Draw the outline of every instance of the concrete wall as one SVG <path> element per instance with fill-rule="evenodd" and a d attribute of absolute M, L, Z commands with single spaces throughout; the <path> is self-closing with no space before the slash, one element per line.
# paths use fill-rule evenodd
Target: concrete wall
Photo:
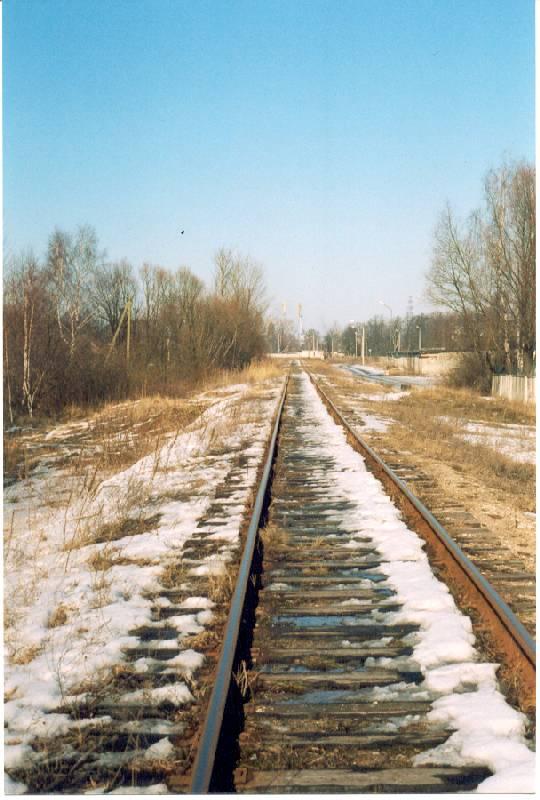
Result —
<path fill-rule="evenodd" d="M 492 395 L 503 397 L 507 399 L 527 403 L 535 404 L 535 378 L 508 375 L 492 376 Z"/>
<path fill-rule="evenodd" d="M 459 353 L 437 353 L 433 354 L 425 354 L 420 357 L 416 356 L 403 356 L 388 359 L 387 366 L 394 366 L 406 372 L 418 375 L 431 376 L 441 376 L 445 375 L 458 364 L 460 355 Z"/>
<path fill-rule="evenodd" d="M 324 359 L 324 351 L 318 350 L 305 350 L 305 351 L 277 353 L 269 353 L 268 356 L 274 358 L 294 359 L 305 358 L 313 358 Z"/>

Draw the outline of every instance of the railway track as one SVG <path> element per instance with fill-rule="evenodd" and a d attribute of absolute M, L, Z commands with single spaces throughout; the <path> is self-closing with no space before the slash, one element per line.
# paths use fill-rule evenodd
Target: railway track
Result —
<path fill-rule="evenodd" d="M 218 742 L 215 710 L 210 702 L 208 722 L 201 739 L 204 756 L 197 759 L 191 776 L 171 781 L 170 787 L 198 792 L 216 790 L 252 793 L 311 792 L 440 792 L 472 790 L 492 773 L 488 766 L 473 758 L 457 767 L 451 758 L 426 757 L 426 751 L 441 752 L 455 730 L 456 720 L 435 718 L 431 712 L 441 693 L 435 681 L 429 682 L 417 659 L 422 626 L 401 613 L 404 604 L 383 551 L 370 531 L 370 505 L 385 502 L 365 486 L 364 525 L 358 525 L 359 508 L 343 489 L 343 477 L 351 467 L 351 455 L 346 448 L 336 452 L 324 447 L 327 433 L 306 401 L 306 378 L 296 372 L 291 381 L 281 427 L 267 519 L 261 531 L 256 583 L 258 587 L 253 632 L 237 649 L 231 705 L 225 715 Z M 517 621 L 501 603 L 498 611 L 515 633 L 513 659 L 527 661 L 523 675 L 532 667 L 534 645 Z M 212 737 L 217 748 L 214 765 L 206 744 Z M 392 525 L 392 515 L 382 514 L 383 525 Z M 488 600 L 493 605 L 499 602 L 493 593 Z M 460 693 L 468 687 L 457 683 Z"/>
<path fill-rule="evenodd" d="M 218 662 L 208 661 L 206 683 L 213 688 L 207 695 L 191 686 L 192 698 L 178 703 L 146 703 L 143 690 L 137 703 L 107 704 L 87 710 L 88 717 L 99 715 L 108 721 L 85 753 L 72 746 L 46 768 L 63 776 L 68 759 L 79 765 L 76 779 L 53 786 L 57 792 L 95 786 L 143 788 L 163 780 L 171 793 L 230 791 L 241 793 L 449 792 L 473 790 L 496 771 L 484 738 L 485 759 L 473 750 L 458 758 L 464 698 L 481 728 L 490 702 L 496 719 L 503 701 L 495 688 L 494 669 L 473 650 L 469 620 L 455 612 L 449 592 L 424 569 L 418 537 L 407 529 L 397 509 L 327 414 L 305 373 L 296 368 L 290 377 L 279 428 L 277 423 L 254 507 Z M 494 643 L 502 636 L 501 651 L 518 676 L 523 708 L 531 707 L 530 693 L 534 680 L 534 642 L 493 593 L 482 601 L 492 610 L 482 616 L 470 595 L 465 596 Z M 150 674 L 117 676 L 135 686 L 164 687 L 177 681 L 183 670 L 166 662 L 178 657 L 178 650 L 167 646 L 167 615 L 179 611 L 184 589 L 180 587 L 166 591 L 171 610 L 156 607 L 156 624 L 141 635 L 141 645 L 128 655 L 132 663 L 143 657 L 155 660 Z M 525 771 L 528 751 L 522 735 L 516 733 L 520 716 L 507 706 L 515 753 L 519 752 Z M 444 575 L 443 557 L 435 553 L 435 570 Z"/>
<path fill-rule="evenodd" d="M 412 455 L 391 449 L 380 441 L 380 434 L 370 432 L 369 439 L 371 445 L 381 456 L 397 478 L 407 485 L 445 528 L 464 553 L 478 568 L 527 629 L 531 636 L 535 636 L 536 622 L 536 583 L 534 571 L 534 561 L 523 551 L 512 550 L 504 536 L 497 535 L 494 529 L 471 513 L 470 509 L 450 498 L 441 488 L 442 480 L 437 481 L 420 468 Z M 317 383 L 357 434 L 361 437 L 364 424 L 362 412 L 358 405 L 358 385 L 335 384 L 329 375 L 317 374 Z M 460 487 L 467 492 L 472 488 L 470 482 L 464 477 Z"/>

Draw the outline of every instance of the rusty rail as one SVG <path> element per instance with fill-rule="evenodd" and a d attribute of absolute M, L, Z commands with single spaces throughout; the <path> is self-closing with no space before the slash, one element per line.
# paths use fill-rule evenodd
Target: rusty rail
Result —
<path fill-rule="evenodd" d="M 196 758 L 192 770 L 189 790 L 190 794 L 203 794 L 208 792 L 214 767 L 215 758 L 231 677 L 231 672 L 235 655 L 247 586 L 251 568 L 258 530 L 264 506 L 264 502 L 270 478 L 282 412 L 287 392 L 288 381 L 287 377 L 279 405 L 266 459 L 254 504 L 238 575 L 236 587 L 233 595 L 219 661 L 217 667 L 215 680 L 198 746 Z"/>
<path fill-rule="evenodd" d="M 426 541 L 429 555 L 441 563 L 447 583 L 456 588 L 463 605 L 473 608 L 490 636 L 491 643 L 498 656 L 502 656 L 509 671 L 518 677 L 517 695 L 524 710 L 532 710 L 535 706 L 536 670 L 536 646 L 534 640 L 510 608 L 453 540 L 447 530 L 359 435 L 352 428 L 322 388 L 312 373 L 304 367 L 312 383 L 336 422 L 344 428 L 353 447 L 366 458 L 367 465 L 398 503 L 417 533 Z"/>

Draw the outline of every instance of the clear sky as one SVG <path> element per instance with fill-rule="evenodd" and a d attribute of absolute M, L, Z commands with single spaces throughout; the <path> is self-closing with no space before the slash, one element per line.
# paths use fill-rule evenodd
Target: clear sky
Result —
<path fill-rule="evenodd" d="M 273 307 L 286 300 L 289 312 L 301 301 L 306 324 L 321 328 L 386 312 L 377 301 L 384 300 L 396 314 L 405 314 L 408 295 L 415 297 L 415 311 L 428 307 L 420 303 L 436 220 L 447 199 L 463 215 L 481 202 L 483 174 L 504 159 L 534 159 L 534 2 L 525 0 L 3 0 L 4 141 L 4 246 L 7 254 L 30 246 L 41 254 L 54 227 L 70 230 L 83 222 L 93 225 L 110 259 L 128 257 L 137 267 L 145 260 L 171 268 L 186 265 L 209 283 L 214 252 L 221 246 L 233 247 L 262 262 Z"/>

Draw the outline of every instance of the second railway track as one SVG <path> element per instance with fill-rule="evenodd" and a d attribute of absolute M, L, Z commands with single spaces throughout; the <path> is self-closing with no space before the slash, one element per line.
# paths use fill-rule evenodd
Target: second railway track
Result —
<path fill-rule="evenodd" d="M 469 695 L 473 716 L 479 687 L 474 678 L 496 670 L 467 648 L 467 624 L 455 609 L 447 618 L 443 609 L 451 596 L 430 576 L 418 590 L 425 600 L 407 609 L 407 587 L 422 578 L 416 570 L 414 547 L 407 552 L 407 532 L 397 510 L 372 476 L 358 467 L 358 457 L 342 436 L 333 441 L 324 412 L 305 373 L 294 371 L 282 419 L 268 512 L 259 536 L 251 579 L 251 608 L 244 608 L 244 627 L 237 646 L 229 699 L 222 727 L 211 704 L 201 744 L 205 749 L 212 738 L 217 747 L 215 758 L 206 748 L 192 775 L 170 779 L 172 790 L 247 792 L 434 792 L 471 791 L 492 774 L 490 758 L 455 756 L 452 742 L 460 725 L 458 712 L 432 713 L 442 696 Z M 392 568 L 392 545 L 384 531 L 395 537 L 395 564 Z M 429 626 L 449 625 L 447 637 Z M 502 700 L 493 681 L 493 697 Z"/>

